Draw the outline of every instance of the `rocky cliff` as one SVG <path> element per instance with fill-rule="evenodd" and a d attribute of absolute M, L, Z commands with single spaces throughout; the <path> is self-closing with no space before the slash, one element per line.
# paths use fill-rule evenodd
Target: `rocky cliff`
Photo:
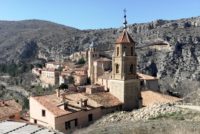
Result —
<path fill-rule="evenodd" d="M 157 20 L 149 23 L 133 24 L 128 26 L 129 32 L 137 43 L 136 46 L 136 50 L 138 57 L 138 70 L 161 78 L 160 85 L 163 92 L 179 96 L 183 96 L 189 93 L 193 90 L 197 90 L 199 86 L 200 76 L 200 17 L 193 17 L 193 18 L 174 20 Z M 114 29 L 81 30 L 45 21 L 35 20 L 28 20 L 24 21 L 18 21 L 14 22 L 6 21 L 0 21 L 0 62 L 10 62 L 12 61 L 17 62 L 24 61 L 31 62 L 38 58 L 49 59 L 58 59 L 58 57 L 66 58 L 69 55 L 74 52 L 87 49 L 91 41 L 94 41 L 97 45 L 99 51 L 112 50 L 114 45 L 115 40 L 122 30 L 122 28 Z"/>

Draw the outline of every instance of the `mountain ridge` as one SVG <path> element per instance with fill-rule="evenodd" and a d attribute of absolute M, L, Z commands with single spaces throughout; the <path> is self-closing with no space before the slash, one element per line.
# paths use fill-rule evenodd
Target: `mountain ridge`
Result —
<path fill-rule="evenodd" d="M 137 43 L 136 43 L 138 58 L 138 71 L 152 75 L 156 75 L 161 78 L 160 85 L 164 92 L 166 91 L 173 92 L 177 92 L 183 96 L 193 90 L 197 90 L 198 85 L 200 78 L 200 16 L 176 20 L 156 20 L 149 23 L 133 24 L 128 25 L 128 29 L 130 34 Z M 75 52 L 87 50 L 92 40 L 96 44 L 99 51 L 112 50 L 116 39 L 122 31 L 122 27 L 118 28 L 91 30 L 81 30 L 45 21 L 31 20 L 30 21 L 12 22 L 0 22 L 0 63 L 15 62 L 26 62 L 30 63 L 38 59 L 53 60 L 59 57 L 66 58 L 71 54 Z M 169 44 L 169 49 L 165 49 L 164 47 L 160 47 L 160 51 L 154 48 L 148 47 L 146 49 L 138 49 L 149 44 L 160 44 L 156 41 L 158 40 L 162 41 L 159 43 Z M 188 86 L 192 83 L 192 87 Z M 184 86 L 184 89 L 181 87 Z"/>

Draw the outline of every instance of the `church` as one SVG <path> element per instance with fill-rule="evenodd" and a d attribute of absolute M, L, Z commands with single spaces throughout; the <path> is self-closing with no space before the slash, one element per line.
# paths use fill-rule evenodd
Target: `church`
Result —
<path fill-rule="evenodd" d="M 144 75 L 136 72 L 137 60 L 137 56 L 135 50 L 135 43 L 128 31 L 127 26 L 126 14 L 124 14 L 124 26 L 123 30 L 121 34 L 116 40 L 112 57 L 112 60 L 106 58 L 101 57 L 98 51 L 94 42 L 91 43 L 88 53 L 88 69 L 87 74 L 84 70 L 84 75 L 87 75 L 90 80 L 90 85 L 86 85 L 76 86 L 77 90 L 66 90 L 68 91 L 57 89 L 55 94 L 40 96 L 32 96 L 29 98 L 30 112 L 30 122 L 61 131 L 62 132 L 69 133 L 74 129 L 83 127 L 87 126 L 104 115 L 119 110 L 130 111 L 142 107 L 143 103 L 143 97 L 141 92 L 145 84 L 148 89 L 151 87 L 151 82 L 153 82 L 152 85 L 156 85 L 157 79 L 153 77 Z M 141 82 L 147 83 L 142 85 Z M 79 73 L 83 71 L 78 70 Z"/>
<path fill-rule="evenodd" d="M 138 76 L 136 72 L 137 60 L 137 56 L 135 50 L 135 43 L 134 41 L 128 32 L 127 27 L 126 13 L 125 15 L 124 13 L 124 26 L 123 31 L 120 36 L 116 40 L 114 48 L 114 52 L 112 56 L 112 62 L 108 59 L 104 58 L 99 58 L 99 54 L 95 47 L 94 43 L 91 44 L 90 47 L 88 54 L 88 76 L 90 79 L 92 84 L 103 85 L 105 90 L 105 91 L 109 91 L 112 95 L 116 97 L 123 103 L 122 108 L 122 110 L 126 110 L 129 111 L 135 108 L 139 108 L 141 105 L 142 97 L 141 99 L 140 81 Z M 111 72 L 107 71 L 108 69 L 109 71 L 109 65 L 111 65 L 112 70 Z"/>

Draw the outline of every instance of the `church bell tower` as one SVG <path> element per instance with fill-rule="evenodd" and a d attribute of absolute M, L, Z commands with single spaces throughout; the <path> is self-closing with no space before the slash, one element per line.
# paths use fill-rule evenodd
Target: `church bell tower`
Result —
<path fill-rule="evenodd" d="M 124 26 L 123 31 L 119 37 L 117 39 L 115 43 L 115 47 L 114 52 L 112 58 L 112 80 L 110 80 L 110 92 L 121 101 L 123 102 L 123 107 L 122 105 L 123 110 L 127 110 L 128 111 L 139 107 L 140 103 L 141 96 L 139 79 L 137 79 L 136 71 L 137 61 L 137 56 L 135 50 L 135 43 L 128 32 L 127 25 L 126 14 L 126 10 L 124 10 Z"/>
<path fill-rule="evenodd" d="M 95 46 L 93 41 L 90 45 L 88 53 L 88 76 L 90 79 L 91 84 L 94 84 L 94 66 L 93 62 L 97 59 L 99 58 L 99 54 L 96 49 L 96 46 Z"/>

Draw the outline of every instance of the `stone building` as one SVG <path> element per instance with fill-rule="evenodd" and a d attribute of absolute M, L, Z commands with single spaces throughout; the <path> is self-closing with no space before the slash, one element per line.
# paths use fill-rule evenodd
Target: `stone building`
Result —
<path fill-rule="evenodd" d="M 41 74 L 41 70 L 43 69 L 39 68 L 33 68 L 32 71 L 32 73 L 36 75 L 36 76 L 40 76 Z"/>
<path fill-rule="evenodd" d="M 89 49 L 88 54 L 88 77 L 89 77 L 92 84 L 94 83 L 94 67 L 93 65 L 94 63 L 93 64 L 94 60 L 95 60 L 99 58 L 99 54 L 97 50 L 96 49 L 95 44 L 94 46 L 94 42 L 92 42 Z"/>
<path fill-rule="evenodd" d="M 56 69 L 43 68 L 41 71 L 40 79 L 42 83 L 42 86 L 47 87 L 50 85 L 51 86 L 53 86 L 59 83 L 59 71 L 55 70 Z"/>
<path fill-rule="evenodd" d="M 139 77 L 140 81 L 141 90 L 148 90 L 155 91 L 159 91 L 158 79 L 155 77 L 147 75 L 141 73 L 137 73 L 138 77 Z"/>
<path fill-rule="evenodd" d="M 93 73 L 94 76 L 93 79 L 93 84 L 97 84 L 98 78 L 103 75 L 106 71 L 111 69 L 112 61 L 110 59 L 104 58 L 100 58 L 96 60 L 93 62 L 94 73 L 93 71 L 94 75 Z"/>
<path fill-rule="evenodd" d="M 95 48 L 92 42 L 89 52 L 88 61 L 89 59 L 88 68 L 88 75 L 91 81 L 91 84 L 96 84 L 103 85 L 105 90 L 105 91 L 109 91 L 110 93 L 116 97 L 123 103 L 122 108 L 124 110 L 131 110 L 135 108 L 139 108 L 142 100 L 141 96 L 140 83 L 140 79 L 139 81 L 138 76 L 136 73 L 137 60 L 137 56 L 135 50 L 135 43 L 133 39 L 131 37 L 128 32 L 127 27 L 126 15 L 124 15 L 124 27 L 123 31 L 116 41 L 115 44 L 114 52 L 112 57 L 112 61 L 107 59 L 108 60 L 102 60 L 102 58 L 98 59 L 99 57 L 98 53 Z M 112 73 L 109 73 L 109 69 L 110 71 L 112 67 Z"/>
<path fill-rule="evenodd" d="M 113 112 L 117 110 L 124 110 L 129 111 L 142 106 L 141 86 L 140 88 L 141 81 L 145 81 L 147 84 L 148 78 L 136 73 L 137 60 L 137 56 L 135 50 L 135 43 L 128 32 L 127 27 L 126 15 L 124 15 L 125 22 L 124 23 L 125 26 L 122 33 L 117 39 L 115 43 L 114 54 L 113 52 L 112 60 L 100 57 L 93 42 L 90 46 L 88 53 L 88 71 L 79 69 L 73 69 L 73 74 L 75 81 L 75 83 L 79 83 L 81 86 L 77 87 L 77 90 L 69 90 L 62 93 L 58 89 L 56 94 L 51 95 L 30 97 L 30 122 L 38 124 L 62 131 L 63 132 L 69 132 L 74 128 L 87 126 L 95 120 L 108 113 Z M 85 84 L 83 80 L 87 77 L 87 73 L 91 81 L 91 85 L 82 86 Z M 153 87 L 150 83 L 150 85 L 145 84 L 149 87 Z M 67 67 L 65 71 L 69 70 Z M 84 77 L 83 79 L 78 76 Z"/>
<path fill-rule="evenodd" d="M 59 69 L 59 67 L 63 66 L 58 62 L 47 62 L 45 65 L 46 68 L 51 69 Z"/>
<path fill-rule="evenodd" d="M 137 56 L 135 50 L 135 43 L 129 34 L 127 30 L 127 26 L 126 15 L 124 15 L 125 21 L 124 20 L 124 25 L 125 25 L 122 33 L 118 38 L 116 41 L 115 45 L 115 49 L 112 58 L 112 78 L 109 82 L 109 89 L 110 93 L 116 97 L 123 103 L 122 108 L 124 110 L 131 110 L 135 108 L 139 108 L 142 100 L 141 97 L 140 82 L 138 78 L 137 77 L 136 71 L 137 61 Z"/>
<path fill-rule="evenodd" d="M 83 85 L 87 84 L 87 80 L 88 76 L 87 75 L 75 74 L 73 76 L 74 80 L 74 84 L 77 86 Z"/>
<path fill-rule="evenodd" d="M 90 124 L 101 117 L 103 115 L 112 111 L 115 111 L 120 108 L 121 104 L 121 103 L 118 99 L 107 92 L 104 92 L 101 90 L 94 92 L 97 88 L 88 88 L 86 94 L 86 92 L 76 93 L 78 92 L 62 92 L 58 90 L 56 94 L 41 96 L 30 97 L 30 122 L 33 123 L 37 124 L 50 128 L 58 130 L 65 133 L 70 133 L 73 129 L 78 128 L 84 127 Z M 89 90 L 91 90 L 93 91 L 88 91 Z"/>

